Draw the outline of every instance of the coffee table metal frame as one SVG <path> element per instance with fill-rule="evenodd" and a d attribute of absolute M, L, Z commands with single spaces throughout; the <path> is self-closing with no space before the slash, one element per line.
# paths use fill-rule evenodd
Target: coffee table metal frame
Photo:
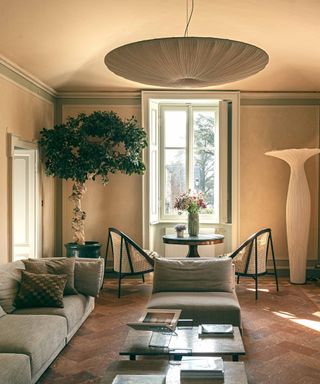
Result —
<path fill-rule="evenodd" d="M 150 374 L 157 375 L 167 375 L 167 384 L 180 384 L 180 365 L 172 365 L 170 362 L 161 360 L 142 360 L 134 361 L 123 360 L 121 361 L 116 361 L 110 364 L 101 381 L 100 384 L 112 384 L 114 378 L 119 374 L 126 375 L 135 375 L 142 374 L 146 375 Z M 224 362 L 225 370 L 223 384 L 248 384 L 244 364 L 243 362 Z M 201 383 L 202 379 L 198 382 Z M 209 382 L 207 380 L 203 382 Z M 220 383 L 220 380 L 216 382 Z"/>
<path fill-rule="evenodd" d="M 146 331 L 140 331 L 130 330 L 120 352 L 120 355 L 129 356 L 130 360 L 136 360 L 136 356 L 156 356 L 165 355 L 174 360 L 180 360 L 184 356 L 231 356 L 233 361 L 238 361 L 240 355 L 245 355 L 245 351 L 240 332 L 238 327 L 234 327 L 234 337 L 213 337 L 199 338 L 198 333 L 198 326 L 188 327 L 177 327 L 176 331 L 177 335 L 173 335 L 168 348 L 150 347 L 149 344 L 152 332 Z"/>

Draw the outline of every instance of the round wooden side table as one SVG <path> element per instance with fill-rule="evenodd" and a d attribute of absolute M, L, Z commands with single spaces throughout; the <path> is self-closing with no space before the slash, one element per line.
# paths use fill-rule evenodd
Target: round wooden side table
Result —
<path fill-rule="evenodd" d="M 174 235 L 169 234 L 163 236 L 163 242 L 166 244 L 184 245 L 188 245 L 189 249 L 188 253 L 185 257 L 200 257 L 198 250 L 198 245 L 210 245 L 214 244 L 223 243 L 224 239 L 224 236 L 219 234 L 199 234 L 198 236 L 194 236 L 178 237 L 174 234 Z"/>

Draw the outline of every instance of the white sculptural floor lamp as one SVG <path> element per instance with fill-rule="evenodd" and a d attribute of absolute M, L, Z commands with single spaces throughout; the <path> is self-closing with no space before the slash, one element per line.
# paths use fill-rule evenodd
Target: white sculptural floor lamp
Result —
<path fill-rule="evenodd" d="M 266 152 L 265 155 L 276 157 L 285 161 L 289 164 L 291 171 L 287 197 L 286 210 L 287 241 L 288 245 L 290 276 L 290 282 L 296 284 L 304 284 L 306 280 L 306 275 L 307 253 L 310 222 L 310 212 L 311 206 L 310 197 L 310 193 L 305 171 L 304 166 L 305 161 L 311 157 L 320 153 L 320 149 L 316 148 L 310 149 L 305 148 L 301 149 L 289 149 Z"/>

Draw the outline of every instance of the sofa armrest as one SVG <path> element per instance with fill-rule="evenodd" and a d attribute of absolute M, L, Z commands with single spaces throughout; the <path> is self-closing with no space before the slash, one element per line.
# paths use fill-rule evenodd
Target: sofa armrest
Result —
<path fill-rule="evenodd" d="M 75 287 L 78 292 L 83 294 L 89 296 L 97 297 L 103 284 L 104 274 L 104 259 L 100 258 L 76 258 L 75 265 Z"/>

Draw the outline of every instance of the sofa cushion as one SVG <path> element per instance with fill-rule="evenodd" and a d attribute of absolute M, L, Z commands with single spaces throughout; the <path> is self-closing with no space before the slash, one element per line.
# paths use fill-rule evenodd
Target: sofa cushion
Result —
<path fill-rule="evenodd" d="M 147 306 L 150 309 L 181 309 L 182 311 L 180 318 L 194 319 L 194 324 L 209 323 L 229 323 L 241 327 L 241 321 L 240 306 L 235 293 L 223 292 L 160 292 L 152 294 L 151 298 Z"/>
<path fill-rule="evenodd" d="M 26 271 L 34 273 L 46 274 L 47 273 L 59 275 L 63 274 L 67 276 L 67 283 L 64 290 L 64 295 L 71 295 L 78 294 L 74 286 L 74 278 L 75 258 L 52 258 L 50 259 L 33 259 L 23 260 L 25 265 Z"/>
<path fill-rule="evenodd" d="M 10 313 L 15 310 L 14 301 L 19 288 L 19 284 L 21 280 L 21 271 L 25 268 L 22 261 L 18 261 L 16 262 L 0 265 L 0 304 L 5 312 Z"/>
<path fill-rule="evenodd" d="M 61 316 L 31 315 L 17 315 L 13 314 L 0 318 L 0 329 L 5 329 L 5 332 L 0 332 L 0 353 L 16 353 L 25 354 L 30 356 L 32 376 L 35 376 L 41 368 L 50 358 L 54 354 L 65 345 L 65 339 L 67 335 L 67 323 L 65 318 Z"/>
<path fill-rule="evenodd" d="M 65 296 L 63 299 L 64 307 L 62 308 L 43 307 L 31 308 L 18 309 L 13 313 L 16 315 L 24 315 L 28 314 L 35 315 L 56 315 L 64 317 L 67 321 L 68 330 L 68 334 L 72 331 L 74 327 L 78 324 L 83 317 L 92 306 L 92 302 L 94 299 L 80 294 L 78 295 Z"/>
<path fill-rule="evenodd" d="M 63 294 L 67 279 L 67 275 L 59 275 L 43 274 L 31 273 L 26 271 L 22 271 L 22 278 L 20 287 L 15 302 L 16 307 L 20 308 L 31 307 L 63 307 Z"/>
<path fill-rule="evenodd" d="M 30 359 L 28 355 L 22 354 L 0 353 L 0 383 L 7 384 L 31 384 L 31 376 Z"/>
<path fill-rule="evenodd" d="M 103 283 L 104 273 L 104 260 L 100 258 L 98 259 L 82 259 L 77 260 L 75 264 L 75 287 L 77 291 L 85 295 L 96 297 L 98 296 Z"/>
<path fill-rule="evenodd" d="M 195 260 L 187 259 L 181 259 L 183 260 L 159 258 L 155 259 L 154 270 L 153 292 L 177 292 L 181 291 L 204 292 L 232 292 L 233 288 L 233 274 L 232 259 L 228 258 L 203 259 L 203 258 Z"/>

